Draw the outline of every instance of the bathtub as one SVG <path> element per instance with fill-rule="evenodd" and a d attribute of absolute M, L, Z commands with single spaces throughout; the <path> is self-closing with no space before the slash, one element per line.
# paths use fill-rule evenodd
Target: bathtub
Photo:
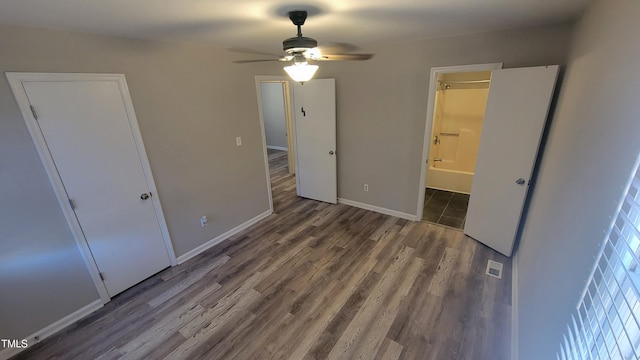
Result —
<path fill-rule="evenodd" d="M 426 187 L 460 193 L 470 194 L 473 180 L 474 173 L 470 172 L 437 168 L 429 166 L 426 176 Z"/>

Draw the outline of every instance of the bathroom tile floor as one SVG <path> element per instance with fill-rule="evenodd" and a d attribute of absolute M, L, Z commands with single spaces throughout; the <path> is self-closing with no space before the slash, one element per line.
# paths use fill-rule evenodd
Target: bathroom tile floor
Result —
<path fill-rule="evenodd" d="M 455 228 L 462 229 L 464 225 L 469 199 L 469 195 L 434 189 L 426 188 L 424 209 L 423 214 L 423 220 Z"/>

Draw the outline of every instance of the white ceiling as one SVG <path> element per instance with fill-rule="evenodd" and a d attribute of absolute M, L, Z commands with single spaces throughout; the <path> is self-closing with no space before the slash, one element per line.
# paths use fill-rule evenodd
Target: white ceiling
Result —
<path fill-rule="evenodd" d="M 561 22 L 576 17 L 584 8 L 589 0 L 350 0 L 346 1 L 328 0 L 295 1 L 271 0 L 1 0 L 0 5 L 0 23 L 7 24 L 60 29 L 137 38 L 212 44 L 228 48 L 232 47 L 253 49 L 281 54 L 281 40 L 295 35 L 295 28 L 285 14 L 290 10 L 307 10 L 311 14 L 303 28 L 303 34 L 316 39 L 321 43 L 341 42 L 363 46 L 369 44 L 448 36 Z"/>

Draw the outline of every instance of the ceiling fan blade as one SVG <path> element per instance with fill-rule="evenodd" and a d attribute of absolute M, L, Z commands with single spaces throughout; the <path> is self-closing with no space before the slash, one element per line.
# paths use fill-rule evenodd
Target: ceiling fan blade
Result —
<path fill-rule="evenodd" d="M 261 62 L 280 61 L 287 61 L 280 58 L 275 58 L 273 59 L 260 59 L 242 60 L 238 60 L 232 62 L 234 63 L 250 63 Z"/>
<path fill-rule="evenodd" d="M 350 53 L 361 49 L 357 46 L 352 44 L 346 43 L 341 43 L 337 42 L 335 43 L 331 43 L 320 45 L 317 48 L 321 54 L 337 54 Z"/>
<path fill-rule="evenodd" d="M 312 58 L 312 60 L 317 61 L 362 61 L 371 59 L 375 54 L 327 54 Z"/>
<path fill-rule="evenodd" d="M 272 53 L 256 50 L 239 47 L 231 47 L 226 49 L 233 52 L 252 54 L 262 55 L 277 56 L 281 56 L 278 54 Z"/>

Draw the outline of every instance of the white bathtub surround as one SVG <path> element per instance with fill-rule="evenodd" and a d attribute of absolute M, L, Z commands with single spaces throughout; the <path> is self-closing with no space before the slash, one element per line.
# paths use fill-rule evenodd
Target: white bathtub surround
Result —
<path fill-rule="evenodd" d="M 438 75 L 438 89 L 435 94 L 433 121 L 431 137 L 428 141 L 430 147 L 429 166 L 426 175 L 426 186 L 431 188 L 469 194 L 471 189 L 482 129 L 485 110 L 489 91 L 490 71 L 473 72 L 446 73 Z"/>
<path fill-rule="evenodd" d="M 474 173 L 465 171 L 453 170 L 437 168 L 430 166 L 427 171 L 426 182 L 426 187 L 435 189 L 467 194 L 471 194 L 471 189 Z"/>

